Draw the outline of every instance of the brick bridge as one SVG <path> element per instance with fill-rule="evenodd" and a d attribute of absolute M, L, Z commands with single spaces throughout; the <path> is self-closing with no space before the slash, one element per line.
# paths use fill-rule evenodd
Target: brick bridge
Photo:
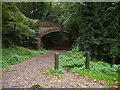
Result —
<path fill-rule="evenodd" d="M 62 32 L 60 31 L 65 32 L 63 28 L 62 29 L 63 26 L 61 22 L 57 22 L 47 21 L 42 21 L 44 22 L 40 22 L 39 26 L 38 39 L 39 37 L 38 42 L 38 48 L 42 48 L 43 46 L 42 38 L 46 35 L 53 32 Z"/>

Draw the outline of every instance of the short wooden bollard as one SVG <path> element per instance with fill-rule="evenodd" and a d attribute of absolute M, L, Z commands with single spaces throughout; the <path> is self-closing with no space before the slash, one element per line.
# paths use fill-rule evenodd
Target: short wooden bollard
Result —
<path fill-rule="evenodd" d="M 59 68 L 59 53 L 55 53 L 55 70 L 58 70 Z"/>
<path fill-rule="evenodd" d="M 115 56 L 114 55 L 112 59 L 111 68 L 115 63 Z"/>
<path fill-rule="evenodd" d="M 87 52 L 86 55 L 86 60 L 85 65 L 86 69 L 89 69 L 90 61 L 90 52 Z"/>

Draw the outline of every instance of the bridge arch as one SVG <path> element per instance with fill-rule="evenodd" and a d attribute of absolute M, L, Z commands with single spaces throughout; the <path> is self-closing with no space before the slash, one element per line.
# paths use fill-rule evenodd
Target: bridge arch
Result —
<path fill-rule="evenodd" d="M 43 48 L 43 43 L 42 38 L 47 35 L 54 32 L 63 32 L 68 33 L 66 32 L 65 31 L 62 26 L 62 23 L 60 22 L 44 21 L 42 22 L 40 22 L 39 30 L 38 35 L 38 39 L 39 37 L 38 42 L 38 48 Z"/>

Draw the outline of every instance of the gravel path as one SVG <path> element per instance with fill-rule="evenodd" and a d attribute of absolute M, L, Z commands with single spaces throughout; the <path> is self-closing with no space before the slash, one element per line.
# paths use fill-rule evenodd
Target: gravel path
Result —
<path fill-rule="evenodd" d="M 48 75 L 43 72 L 45 72 L 49 69 L 47 68 L 53 67 L 54 63 L 54 55 L 56 52 L 61 53 L 65 51 L 63 50 L 52 50 L 44 54 L 22 62 L 18 64 L 12 65 L 9 67 L 3 70 L 2 75 L 2 87 L 5 88 L 30 88 L 31 86 L 39 84 L 41 87 L 46 88 L 107 88 L 110 86 L 100 83 L 102 82 L 96 82 L 92 80 L 87 77 L 84 77 L 79 75 L 75 73 L 72 73 L 68 71 L 67 70 L 61 78 L 59 78 L 53 75 Z"/>

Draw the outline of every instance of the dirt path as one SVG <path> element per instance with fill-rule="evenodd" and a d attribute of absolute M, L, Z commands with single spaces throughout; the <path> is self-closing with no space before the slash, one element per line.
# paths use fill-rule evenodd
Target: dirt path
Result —
<path fill-rule="evenodd" d="M 12 65 L 3 71 L 2 76 L 3 76 L 2 80 L 2 84 L 4 88 L 28 88 L 34 85 L 39 84 L 41 87 L 46 88 L 108 88 L 108 85 L 100 84 L 100 82 L 95 82 L 86 77 L 81 76 L 77 74 L 74 74 L 70 72 L 66 71 L 63 76 L 64 77 L 59 78 L 53 75 L 48 75 L 44 73 L 44 72 L 48 70 L 49 67 L 53 67 L 54 63 L 54 54 L 57 52 L 61 53 L 65 51 L 62 50 L 53 50 L 44 54 L 33 58 L 29 60 L 24 61 L 18 64 Z"/>

